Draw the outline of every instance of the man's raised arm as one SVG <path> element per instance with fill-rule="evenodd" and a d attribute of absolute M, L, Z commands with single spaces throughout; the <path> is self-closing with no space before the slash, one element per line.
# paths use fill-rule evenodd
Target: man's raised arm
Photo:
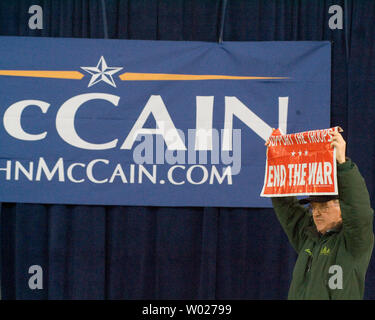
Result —
<path fill-rule="evenodd" d="M 298 254 L 301 249 L 301 247 L 305 241 L 306 236 L 304 231 L 307 226 L 311 224 L 311 218 L 309 214 L 308 209 L 300 205 L 296 197 L 272 197 L 272 203 L 278 219 L 288 237 L 289 241 Z"/>

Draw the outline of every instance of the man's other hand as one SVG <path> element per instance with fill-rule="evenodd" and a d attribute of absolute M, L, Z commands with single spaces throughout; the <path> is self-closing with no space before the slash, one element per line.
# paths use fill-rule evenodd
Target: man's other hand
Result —
<path fill-rule="evenodd" d="M 268 146 L 270 142 L 268 138 L 265 143 L 265 146 L 269 147 Z M 276 130 L 275 128 L 272 128 L 272 132 Z M 272 135 L 272 134 L 271 133 L 271 135 Z"/>
<path fill-rule="evenodd" d="M 334 132 L 331 144 L 331 148 L 336 147 L 336 159 L 339 164 L 344 163 L 346 160 L 345 154 L 346 150 L 346 143 L 342 136 L 339 132 Z"/>

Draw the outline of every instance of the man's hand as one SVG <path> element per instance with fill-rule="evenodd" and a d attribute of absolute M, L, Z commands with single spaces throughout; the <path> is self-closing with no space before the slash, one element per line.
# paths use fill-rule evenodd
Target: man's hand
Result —
<path fill-rule="evenodd" d="M 331 144 L 331 148 L 336 147 L 336 159 L 339 164 L 344 163 L 346 160 L 345 154 L 346 148 L 346 143 L 342 136 L 339 132 L 334 132 Z"/>
<path fill-rule="evenodd" d="M 270 142 L 268 138 L 265 143 L 265 146 L 269 147 L 268 146 Z M 272 132 L 276 130 L 275 128 L 272 128 Z"/>

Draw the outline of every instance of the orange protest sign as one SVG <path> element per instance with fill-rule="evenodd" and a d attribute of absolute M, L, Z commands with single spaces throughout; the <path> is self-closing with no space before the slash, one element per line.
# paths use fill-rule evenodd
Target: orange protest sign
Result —
<path fill-rule="evenodd" d="M 327 129 L 309 131 L 291 134 L 282 135 L 279 129 L 273 131 L 269 139 L 269 144 L 267 150 L 267 156 L 264 183 L 261 195 L 262 197 L 309 195 L 311 194 L 320 195 L 329 195 L 338 194 L 336 170 L 336 150 L 330 146 L 332 139 L 332 133 L 343 129 L 337 127 Z"/>

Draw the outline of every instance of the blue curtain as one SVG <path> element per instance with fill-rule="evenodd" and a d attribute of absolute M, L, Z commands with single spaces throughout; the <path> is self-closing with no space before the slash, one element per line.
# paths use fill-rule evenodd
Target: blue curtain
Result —
<path fill-rule="evenodd" d="M 3 299 L 286 299 L 296 256 L 271 209 L 257 208 L 178 208 L 111 206 L 87 206 L 2 203 L 0 207 L 1 221 L 1 282 Z M 375 120 L 375 30 L 374 26 L 375 2 L 371 0 L 352 1 L 346 0 L 291 1 L 283 0 L 228 0 L 224 20 L 222 16 L 224 0 L 212 0 L 97 0 L 18 0 L 0 2 L 0 36 L 28 36 L 168 40 L 218 41 L 223 19 L 224 23 L 223 41 L 271 41 L 332 40 L 332 85 L 331 126 L 341 125 L 347 144 L 347 153 L 358 165 L 366 181 L 374 204 L 375 172 L 374 124 Z M 44 30 L 29 30 L 28 25 L 28 7 L 39 4 L 44 9 Z M 41 265 L 45 282 L 43 290 L 30 290 L 28 286 L 28 270 L 31 265 Z M 328 10 L 331 5 L 340 5 L 344 10 L 344 30 L 331 30 L 328 25 L 329 16 Z M 375 299 L 375 260 L 372 259 L 367 276 L 365 299 Z"/>

